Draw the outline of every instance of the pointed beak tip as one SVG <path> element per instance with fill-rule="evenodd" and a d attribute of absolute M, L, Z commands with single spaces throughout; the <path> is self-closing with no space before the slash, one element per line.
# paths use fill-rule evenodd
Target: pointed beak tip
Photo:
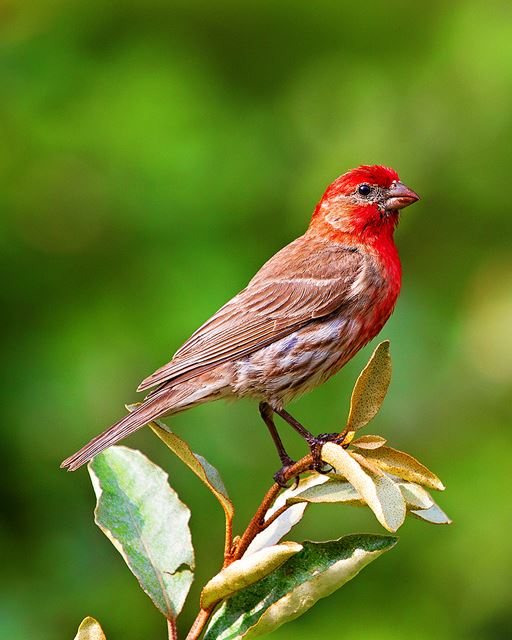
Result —
<path fill-rule="evenodd" d="M 420 198 L 418 194 L 400 182 L 396 182 L 388 191 L 386 202 L 386 210 L 396 210 L 404 208 L 420 200 Z"/>
<path fill-rule="evenodd" d="M 412 190 L 410 190 L 411 197 L 413 200 L 413 202 L 417 202 L 417 201 L 421 200 L 420 196 L 415 192 Z"/>

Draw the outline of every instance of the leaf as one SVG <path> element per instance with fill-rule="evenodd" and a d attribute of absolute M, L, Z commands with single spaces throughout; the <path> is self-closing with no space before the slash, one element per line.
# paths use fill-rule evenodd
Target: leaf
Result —
<path fill-rule="evenodd" d="M 193 579 L 194 557 L 188 524 L 190 512 L 167 482 L 167 474 L 138 451 L 122 446 L 111 447 L 95 457 L 88 466 L 97 501 L 95 512 L 95 521 L 121 554 L 143 589 L 162 613 L 169 619 L 175 619 L 180 612 Z"/>
<path fill-rule="evenodd" d="M 348 481 L 336 478 L 324 476 L 324 483 L 310 487 L 288 500 L 291 504 L 305 502 L 318 504 L 327 503 L 341 503 L 351 506 L 368 506 L 356 490 Z M 394 478 L 389 478 L 400 489 L 407 508 L 407 513 L 429 522 L 437 524 L 450 524 L 451 520 L 435 503 L 428 492 L 422 487 L 413 483 L 406 483 Z"/>
<path fill-rule="evenodd" d="M 201 607 L 205 609 L 226 598 L 238 591 L 260 580 L 284 563 L 289 558 L 303 549 L 302 545 L 294 542 L 285 542 L 278 545 L 267 547 L 249 555 L 245 555 L 239 560 L 235 561 L 212 578 L 203 589 L 201 595 Z"/>
<path fill-rule="evenodd" d="M 399 488 L 390 478 L 385 475 L 378 476 L 362 469 L 360 465 L 351 454 L 346 451 L 340 446 L 333 443 L 327 443 L 322 446 L 321 456 L 324 461 L 334 467 L 336 472 L 346 478 L 353 486 L 373 512 L 381 524 L 388 530 L 394 532 L 399 528 L 405 519 L 406 511 L 404 500 Z"/>
<path fill-rule="evenodd" d="M 323 482 L 317 482 L 313 485 L 295 492 L 293 496 L 288 498 L 287 502 L 293 504 L 305 502 L 318 504 L 325 503 L 341 503 L 351 506 L 366 506 L 366 503 L 351 483 L 344 479 L 334 477 L 320 476 Z M 451 520 L 435 503 L 428 492 L 422 487 L 416 484 L 402 481 L 398 478 L 391 477 L 387 478 L 398 487 L 406 504 L 408 513 L 426 521 L 438 524 L 450 524 Z"/>
<path fill-rule="evenodd" d="M 292 505 L 264 530 L 256 535 L 248 547 L 243 556 L 249 555 L 255 553 L 260 550 L 275 545 L 302 519 L 307 506 L 306 502 Z"/>
<path fill-rule="evenodd" d="M 308 488 L 288 500 L 288 502 L 292 504 L 304 501 L 317 504 L 326 503 L 341 503 L 353 506 L 365 506 L 366 504 L 354 487 L 348 481 L 333 477 L 324 476 L 325 482 Z M 430 495 L 423 487 L 415 484 L 402 482 L 398 479 L 390 478 L 399 488 L 406 503 L 407 509 L 417 509 L 424 510 L 429 509 L 435 504 Z"/>
<path fill-rule="evenodd" d="M 382 446 L 386 443 L 386 439 L 380 436 L 376 435 L 364 435 L 351 442 L 352 445 L 361 449 L 376 449 Z"/>
<path fill-rule="evenodd" d="M 212 465 L 203 457 L 192 452 L 188 444 L 171 431 L 168 427 L 159 421 L 149 423 L 149 425 L 156 434 L 197 476 L 210 490 L 219 501 L 224 511 L 227 518 L 232 519 L 234 514 L 234 508 L 220 475 L 216 468 Z"/>
<path fill-rule="evenodd" d="M 377 476 L 383 476 L 384 472 L 374 463 L 369 460 L 360 453 L 356 451 L 350 451 L 349 455 L 365 470 L 369 472 L 370 475 Z"/>
<path fill-rule="evenodd" d="M 422 487 L 413 483 L 409 483 L 397 482 L 398 485 L 406 502 L 408 508 L 429 509 L 434 503 L 434 502 L 429 493 Z"/>
<path fill-rule="evenodd" d="M 440 479 L 433 473 L 412 456 L 406 453 L 387 446 L 383 446 L 375 450 L 368 450 L 364 452 L 365 458 L 373 461 L 385 471 L 395 475 L 405 480 L 436 490 L 444 490 L 444 486 Z"/>
<path fill-rule="evenodd" d="M 220 475 L 216 468 L 208 462 L 201 456 L 192 452 L 188 444 L 174 433 L 171 430 L 166 424 L 160 421 L 153 421 L 148 424 L 153 431 L 196 475 L 207 487 L 214 495 L 220 503 L 229 522 L 232 520 L 234 513 L 234 508 Z M 126 405 L 128 410 L 133 410 L 137 405 Z"/>
<path fill-rule="evenodd" d="M 277 544 L 302 518 L 307 506 L 306 502 L 293 504 L 272 523 L 255 537 L 245 552 L 244 556 L 255 552 L 263 548 Z M 280 494 L 272 506 L 265 515 L 265 520 L 268 520 L 274 513 L 288 502 L 297 494 L 306 488 L 325 481 L 325 476 L 318 474 L 313 474 L 301 480 L 296 488 L 290 487 Z"/>
<path fill-rule="evenodd" d="M 355 431 L 363 427 L 370 422 L 379 410 L 386 395 L 391 379 L 391 360 L 389 351 L 390 341 L 384 341 L 377 346 L 366 366 L 358 377 L 352 393 L 349 415 L 346 426 L 346 431 Z"/>
<path fill-rule="evenodd" d="M 360 504 L 365 504 L 357 491 L 348 481 L 332 478 L 325 477 L 324 483 L 310 487 L 288 500 L 292 504 L 296 502 L 305 501 L 311 503 L 331 503 Z"/>
<path fill-rule="evenodd" d="M 243 638 L 253 638 L 272 632 L 283 624 L 300 616 L 320 599 L 329 595 L 356 575 L 365 566 L 395 545 L 397 539 L 393 537 L 364 534 L 347 536 L 335 541 L 321 543 L 303 542 L 304 549 L 295 555 L 265 578 L 236 594 L 221 605 L 212 618 L 203 640 L 237 640 Z"/>
<path fill-rule="evenodd" d="M 79 627 L 76 635 L 74 640 L 106 640 L 105 635 L 99 623 L 93 617 L 87 616 L 82 622 Z"/>
<path fill-rule="evenodd" d="M 418 518 L 433 524 L 450 524 L 453 522 L 442 509 L 435 503 L 431 507 L 427 509 L 417 510 L 411 510 L 410 513 Z"/>

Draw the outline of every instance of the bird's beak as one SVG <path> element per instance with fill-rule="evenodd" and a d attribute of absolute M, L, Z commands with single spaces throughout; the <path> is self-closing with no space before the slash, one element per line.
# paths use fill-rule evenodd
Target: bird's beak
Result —
<path fill-rule="evenodd" d="M 388 190 L 386 195 L 385 208 L 388 211 L 401 209 L 412 204 L 420 199 L 418 195 L 413 191 L 400 182 L 394 182 Z"/>

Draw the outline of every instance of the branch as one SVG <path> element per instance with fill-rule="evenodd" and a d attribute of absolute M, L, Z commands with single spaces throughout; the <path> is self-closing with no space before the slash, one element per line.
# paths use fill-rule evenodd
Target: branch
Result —
<path fill-rule="evenodd" d="M 174 619 L 167 619 L 168 635 L 168 640 L 177 640 L 178 637 L 177 632 L 176 623 Z"/>
<path fill-rule="evenodd" d="M 278 483 L 274 483 L 264 497 L 257 510 L 238 543 L 230 559 L 230 563 L 241 558 L 254 538 L 270 524 L 270 521 L 265 522 L 265 514 L 274 502 L 282 488 Z M 310 453 L 301 459 L 289 468 L 284 475 L 284 480 L 287 482 L 292 480 L 301 474 L 311 470 L 313 459 Z"/>
<path fill-rule="evenodd" d="M 199 638 L 215 607 L 215 606 L 210 607 L 212 608 L 206 609 L 201 608 L 185 640 L 196 640 Z"/>
<path fill-rule="evenodd" d="M 225 534 L 224 557 L 224 567 L 228 565 L 226 563 L 229 558 L 233 547 L 232 522 L 232 518 L 228 518 L 226 514 L 225 523 Z"/>
<path fill-rule="evenodd" d="M 226 546 L 224 560 L 224 567 L 241 558 L 255 537 L 272 523 L 280 515 L 287 509 L 289 505 L 284 505 L 266 521 L 265 515 L 283 488 L 275 482 L 266 493 L 254 515 L 240 539 L 228 549 L 228 539 L 231 540 L 231 531 L 226 532 Z M 185 640 L 198 640 L 217 604 L 209 608 L 200 610 Z M 284 477 L 285 482 L 289 482 L 304 473 L 311 470 L 313 459 L 312 455 L 308 454 L 294 464 L 285 472 Z"/>

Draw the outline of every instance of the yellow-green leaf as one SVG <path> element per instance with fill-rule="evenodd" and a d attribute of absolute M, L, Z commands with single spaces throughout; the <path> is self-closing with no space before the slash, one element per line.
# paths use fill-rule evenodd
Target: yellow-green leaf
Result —
<path fill-rule="evenodd" d="M 406 453 L 387 446 L 383 446 L 375 450 L 368 450 L 364 452 L 364 456 L 368 459 L 373 461 L 386 472 L 393 474 L 405 480 L 436 490 L 444 490 L 444 486 L 440 479 L 433 473 L 412 456 Z"/>
<path fill-rule="evenodd" d="M 82 622 L 79 627 L 76 635 L 74 640 L 106 640 L 105 635 L 99 623 L 93 617 L 87 616 Z"/>
<path fill-rule="evenodd" d="M 264 548 L 254 553 L 244 556 L 240 559 L 235 561 L 212 578 L 204 587 L 201 594 L 201 606 L 205 609 L 260 580 L 280 566 L 293 555 L 302 550 L 302 545 L 294 542 L 284 542 L 280 544 Z"/>
<path fill-rule="evenodd" d="M 200 455 L 193 452 L 185 441 L 172 432 L 170 428 L 163 422 L 157 420 L 149 423 L 150 427 L 153 431 L 168 447 L 176 456 L 182 460 L 206 486 L 214 495 L 220 503 L 225 513 L 226 518 L 231 521 L 234 514 L 234 507 L 228 496 L 226 489 L 219 473 L 216 468 Z M 132 410 L 139 405 L 126 405 L 128 410 Z"/>
<path fill-rule="evenodd" d="M 378 412 L 386 395 L 391 379 L 391 361 L 389 349 L 390 341 L 384 341 L 376 347 L 368 363 L 359 376 L 354 387 L 351 399 L 350 410 L 346 426 L 347 431 L 355 431 L 365 426 Z"/>
<path fill-rule="evenodd" d="M 363 435 L 356 439 L 351 442 L 351 445 L 361 449 L 378 449 L 386 443 L 386 439 L 380 436 L 376 435 Z"/>
<path fill-rule="evenodd" d="M 351 454 L 338 445 L 329 442 L 323 445 L 321 453 L 322 460 L 331 465 L 335 470 L 337 474 L 341 475 L 349 481 L 373 512 L 383 527 L 392 532 L 396 531 L 404 521 L 406 513 L 405 501 L 399 488 L 387 475 L 376 475 L 367 470 L 364 470 Z"/>

